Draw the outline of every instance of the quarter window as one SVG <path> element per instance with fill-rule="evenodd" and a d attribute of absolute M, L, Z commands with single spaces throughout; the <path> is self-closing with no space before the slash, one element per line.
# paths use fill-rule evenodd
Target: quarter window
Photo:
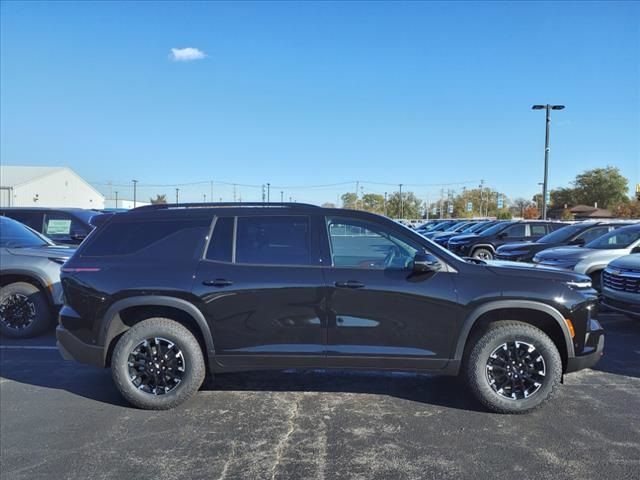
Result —
<path fill-rule="evenodd" d="M 530 225 L 531 236 L 534 237 L 540 237 L 546 235 L 547 231 L 546 232 L 546 227 L 545 225 L 533 224 L 535 225 Z"/>
<path fill-rule="evenodd" d="M 310 224 L 309 217 L 303 216 L 258 216 L 254 217 L 237 217 L 236 246 L 236 263 L 267 265 L 311 265 L 310 232 Z"/>
<path fill-rule="evenodd" d="M 409 267 L 418 249 L 409 243 L 409 241 L 374 224 L 349 219 L 333 218 L 328 218 L 327 223 L 333 266 L 369 269 L 375 269 L 398 268 L 403 269 Z"/>

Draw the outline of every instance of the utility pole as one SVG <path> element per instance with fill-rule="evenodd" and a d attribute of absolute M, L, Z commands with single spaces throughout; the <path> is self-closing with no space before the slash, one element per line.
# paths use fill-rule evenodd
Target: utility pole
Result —
<path fill-rule="evenodd" d="M 384 204 L 383 202 L 384 215 L 387 216 L 387 195 L 388 195 L 386 191 L 384 193 Z"/>
<path fill-rule="evenodd" d="M 134 180 L 136 179 L 132 180 L 133 184 L 133 188 L 134 198 L 133 197 L 134 208 L 136 208 L 137 198 L 137 186 L 138 180 Z"/>
<path fill-rule="evenodd" d="M 176 200 L 176 204 L 180 203 L 179 202 L 179 190 L 180 190 L 179 188 L 175 188 Z"/>
<path fill-rule="evenodd" d="M 267 203 L 270 203 L 270 183 L 267 183 Z"/>
<path fill-rule="evenodd" d="M 403 219 L 404 217 L 404 203 L 403 199 L 402 188 L 403 184 L 399 184 L 400 205 L 400 218 Z"/>
<path fill-rule="evenodd" d="M 115 208 L 118 208 L 118 191 L 115 191 Z"/>
<path fill-rule="evenodd" d="M 545 146 L 544 167 L 543 195 L 542 202 L 542 219 L 547 220 L 547 202 L 548 180 L 548 166 L 550 147 L 550 137 L 551 110 L 561 110 L 566 107 L 563 105 L 549 105 L 551 104 L 541 105 L 532 105 L 532 110 L 540 110 L 544 109 L 546 112 Z"/>
<path fill-rule="evenodd" d="M 207 193 L 203 194 L 203 202 L 206 203 L 206 194 Z"/>
<path fill-rule="evenodd" d="M 234 183 L 233 188 L 233 201 L 235 204 L 236 200 L 236 186 Z"/>
<path fill-rule="evenodd" d="M 479 186 L 480 190 L 480 203 L 479 207 L 480 217 L 483 217 L 483 203 L 484 185 L 484 181 L 482 178 Z"/>
<path fill-rule="evenodd" d="M 440 215 L 440 219 L 443 219 L 443 204 L 444 190 L 442 187 L 441 189 L 439 203 Z"/>
<path fill-rule="evenodd" d="M 262 202 L 265 203 L 266 197 L 265 189 L 265 185 L 263 183 L 262 186 Z"/>
<path fill-rule="evenodd" d="M 284 203 L 284 199 L 283 201 L 284 195 L 284 193 L 281 189 L 280 195 L 281 199 L 281 203 Z"/>

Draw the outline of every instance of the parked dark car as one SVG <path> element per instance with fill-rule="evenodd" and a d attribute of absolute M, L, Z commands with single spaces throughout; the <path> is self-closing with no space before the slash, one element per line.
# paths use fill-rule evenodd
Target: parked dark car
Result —
<path fill-rule="evenodd" d="M 0 215 L 12 218 L 28 226 L 34 230 L 46 236 L 57 244 L 79 245 L 93 229 L 92 220 L 94 216 L 102 215 L 100 211 L 72 208 L 41 208 L 5 207 L 0 209 Z"/>
<path fill-rule="evenodd" d="M 12 219 L 0 216 L 0 334 L 11 337 L 24 338 L 38 335 L 53 325 L 53 321 L 62 303 L 62 288 L 60 284 L 60 267 L 73 253 L 76 249 L 65 246 L 56 246 L 46 238 L 24 225 Z"/>
<path fill-rule="evenodd" d="M 546 235 L 533 242 L 520 242 L 507 244 L 497 248 L 495 259 L 526 262 L 531 262 L 536 253 L 549 248 L 574 245 L 579 246 L 584 245 L 616 228 L 628 225 L 628 223 L 618 222 L 584 222 L 565 226 Z"/>
<path fill-rule="evenodd" d="M 62 356 L 101 367 L 110 366 L 116 386 L 128 401 L 141 408 L 164 409 L 180 404 L 198 390 L 206 374 L 245 370 L 295 368 L 352 368 L 420 371 L 465 376 L 472 394 L 495 412 L 518 413 L 532 409 L 550 398 L 559 386 L 563 374 L 594 365 L 603 353 L 604 331 L 593 317 L 598 300 L 587 276 L 552 269 L 524 267 L 511 262 L 505 267 L 476 260 L 463 260 L 390 219 L 362 211 L 323 208 L 301 204 L 187 204 L 144 207 L 108 217 L 61 269 L 65 303 L 60 313 L 57 337 Z"/>
<path fill-rule="evenodd" d="M 442 247 L 446 248 L 449 240 L 455 236 L 469 234 L 478 234 L 494 225 L 500 221 L 481 221 L 473 222 L 460 232 L 442 232 L 438 235 L 430 239 Z"/>
<path fill-rule="evenodd" d="M 640 319 L 640 253 L 636 253 L 615 259 L 604 270 L 602 276 L 602 304 L 608 308 L 625 314 L 636 319 Z"/>
<path fill-rule="evenodd" d="M 437 236 L 444 234 L 455 233 L 460 233 L 467 228 L 475 223 L 471 221 L 467 220 L 455 222 L 444 230 L 440 231 L 434 231 L 428 232 L 423 235 L 427 238 L 432 239 Z"/>
<path fill-rule="evenodd" d="M 447 245 L 448 249 L 457 254 L 464 257 L 471 257 L 484 260 L 489 260 L 493 259 L 497 249 L 501 246 L 510 243 L 529 241 L 532 242 L 566 225 L 558 222 L 551 222 L 532 220 L 530 221 L 509 221 L 501 222 L 486 230 L 477 235 L 471 234 L 455 236 L 450 239 Z"/>

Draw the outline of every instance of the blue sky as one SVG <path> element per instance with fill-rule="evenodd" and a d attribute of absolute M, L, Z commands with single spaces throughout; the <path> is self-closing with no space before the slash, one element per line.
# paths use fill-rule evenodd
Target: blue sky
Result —
<path fill-rule="evenodd" d="M 446 188 L 474 187 L 479 180 L 513 197 L 529 197 L 538 191 L 543 171 L 544 113 L 529 110 L 533 103 L 564 103 L 567 109 L 553 116 L 550 187 L 564 186 L 584 169 L 608 165 L 618 166 L 634 185 L 640 176 L 640 5 L 636 2 L 475 2 L 336 2 L 230 3 L 2 2 L 0 77 L 0 160 L 6 164 L 67 165 L 107 192 L 119 189 L 121 198 L 130 196 L 129 180 L 140 180 L 142 197 L 164 192 L 173 197 L 173 185 L 207 181 L 238 183 L 236 194 L 246 200 L 259 200 L 261 183 L 271 182 L 276 199 L 281 191 L 299 201 L 332 201 L 360 181 L 365 192 L 391 192 L 399 182 L 423 198 L 436 196 L 441 184 L 460 183 Z M 210 194 L 210 184 L 181 185 L 181 199 L 197 201 Z M 171 48 L 199 48 L 207 57 L 189 62 L 171 61 Z M 232 186 L 214 182 L 214 198 L 231 199 Z"/>

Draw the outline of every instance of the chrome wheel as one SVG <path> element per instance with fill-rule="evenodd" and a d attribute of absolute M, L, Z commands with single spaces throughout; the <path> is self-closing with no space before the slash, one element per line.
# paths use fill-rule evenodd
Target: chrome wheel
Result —
<path fill-rule="evenodd" d="M 142 341 L 135 346 L 128 357 L 128 371 L 130 380 L 137 389 L 146 393 L 154 395 L 164 395 L 175 389 L 183 380 L 185 373 L 185 361 L 183 353 L 176 344 L 164 338 L 154 337 Z"/>
<path fill-rule="evenodd" d="M 8 327 L 15 330 L 19 330 L 27 328 L 32 324 L 36 317 L 36 308 L 34 302 L 30 300 L 28 296 L 20 293 L 15 293 L 5 297 L 0 306 L 0 321 Z"/>
<path fill-rule="evenodd" d="M 541 388 L 546 376 L 546 367 L 544 359 L 532 344 L 519 341 L 515 341 L 502 344 L 491 353 L 486 363 L 486 376 L 490 386 L 500 396 L 513 400 L 520 400 L 528 398 L 534 394 Z"/>

